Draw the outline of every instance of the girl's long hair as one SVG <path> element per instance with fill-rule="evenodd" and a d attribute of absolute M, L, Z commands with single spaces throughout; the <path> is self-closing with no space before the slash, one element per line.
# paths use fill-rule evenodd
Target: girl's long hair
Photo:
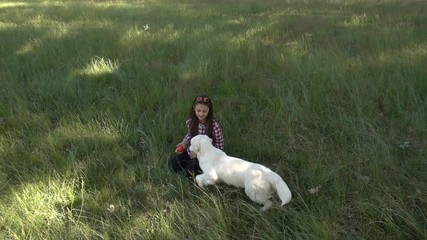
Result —
<path fill-rule="evenodd" d="M 206 130 L 206 135 L 210 137 L 211 138 L 213 138 L 213 128 L 214 112 L 213 108 L 212 101 L 207 95 L 201 95 L 195 98 L 191 107 L 190 120 L 190 133 L 192 137 L 198 135 L 198 129 L 199 121 L 194 110 L 194 107 L 198 104 L 202 104 L 208 107 L 209 108 L 209 112 L 207 116 L 206 117 L 206 127 L 205 132 Z M 209 100 L 207 101 L 196 101 L 198 100 L 196 99 L 200 97 L 203 99 L 207 98 Z"/>

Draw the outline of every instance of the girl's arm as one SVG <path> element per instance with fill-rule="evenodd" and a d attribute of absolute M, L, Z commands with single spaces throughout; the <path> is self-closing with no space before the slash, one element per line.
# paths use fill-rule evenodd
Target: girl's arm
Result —
<path fill-rule="evenodd" d="M 192 137 L 191 138 L 190 129 L 190 120 L 189 118 L 186 122 L 187 128 L 187 133 L 184 137 L 181 143 L 177 144 L 179 145 L 183 145 L 184 148 L 191 157 L 190 152 L 191 152 L 188 147 L 190 145 L 190 141 Z"/>
<path fill-rule="evenodd" d="M 187 129 L 187 133 L 184 137 L 181 143 L 179 143 L 185 146 L 183 147 L 187 147 L 190 143 L 191 138 L 190 129 L 190 120 L 189 118 L 186 122 Z"/>
<path fill-rule="evenodd" d="M 219 123 L 215 121 L 213 123 L 213 145 L 217 148 L 224 150 L 224 143 L 223 132 L 221 127 Z"/>

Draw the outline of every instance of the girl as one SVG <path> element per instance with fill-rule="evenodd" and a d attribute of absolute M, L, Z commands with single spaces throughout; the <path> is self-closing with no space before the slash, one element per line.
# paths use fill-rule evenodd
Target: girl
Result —
<path fill-rule="evenodd" d="M 223 134 L 221 126 L 219 123 L 214 117 L 213 107 L 211 99 L 206 94 L 195 98 L 192 103 L 190 117 L 186 122 L 188 131 L 183 140 L 176 146 L 178 150 L 181 146 L 184 150 L 181 152 L 176 152 L 176 156 L 171 159 L 171 164 L 172 168 L 175 172 L 184 171 L 187 177 L 194 177 L 202 172 L 195 154 L 188 150 L 191 138 L 199 134 L 208 135 L 213 140 L 212 142 L 214 146 L 222 150 L 224 149 L 224 145 Z"/>

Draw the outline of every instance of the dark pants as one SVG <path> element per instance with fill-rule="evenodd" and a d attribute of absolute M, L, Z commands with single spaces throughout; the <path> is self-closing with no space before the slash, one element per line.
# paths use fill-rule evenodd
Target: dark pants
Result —
<path fill-rule="evenodd" d="M 177 154 L 170 159 L 172 169 L 176 172 L 184 171 L 185 175 L 190 178 L 202 173 L 203 173 L 199 165 L 199 160 L 198 162 L 197 158 L 191 159 L 187 151 L 182 152 L 184 153 L 178 154 Z"/>

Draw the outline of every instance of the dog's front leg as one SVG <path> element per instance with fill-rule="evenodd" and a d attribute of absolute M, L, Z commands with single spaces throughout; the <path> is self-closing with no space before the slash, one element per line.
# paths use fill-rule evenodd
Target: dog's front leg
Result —
<path fill-rule="evenodd" d="M 199 187 L 203 189 L 208 185 L 213 185 L 215 182 L 215 180 L 209 175 L 205 173 L 196 176 L 196 181 Z"/>
<path fill-rule="evenodd" d="M 197 185 L 202 189 L 204 189 L 204 180 L 205 174 L 199 174 L 201 175 L 197 175 L 196 178 Z"/>

